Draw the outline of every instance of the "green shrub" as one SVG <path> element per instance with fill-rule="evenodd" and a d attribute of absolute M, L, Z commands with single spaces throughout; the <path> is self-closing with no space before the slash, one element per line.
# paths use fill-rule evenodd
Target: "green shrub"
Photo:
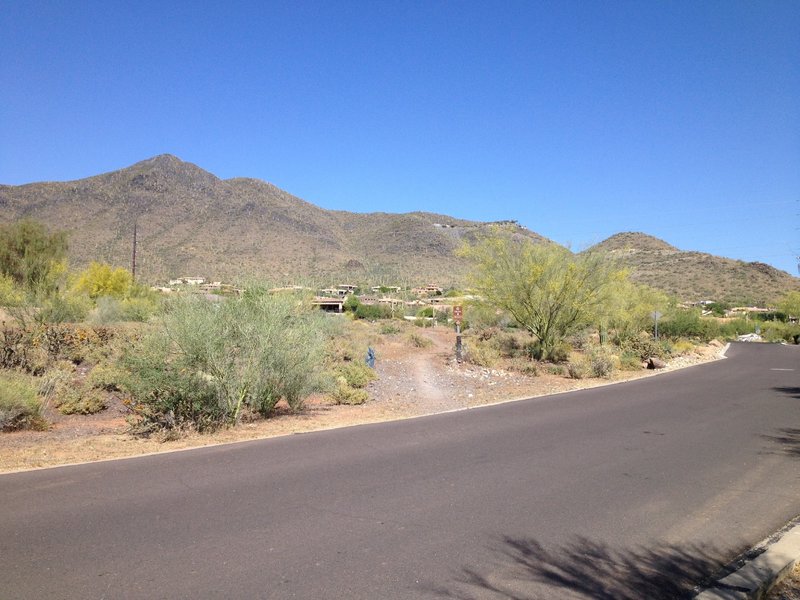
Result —
<path fill-rule="evenodd" d="M 626 338 L 617 341 L 622 354 L 628 354 L 636 356 L 641 361 L 646 361 L 649 357 L 666 358 L 669 356 L 669 346 L 666 341 L 658 342 L 648 334 L 643 333 L 638 336 Z"/>
<path fill-rule="evenodd" d="M 4 372 L 0 374 L 0 431 L 10 431 L 22 429 L 45 429 L 47 424 L 42 415 L 43 406 L 37 394 L 35 385 L 31 378 L 20 373 Z"/>
<path fill-rule="evenodd" d="M 368 399 L 368 392 L 360 388 L 355 388 L 348 384 L 347 380 L 344 376 L 340 376 L 337 380 L 335 388 L 332 397 L 335 403 L 341 405 L 360 405 L 365 403 Z"/>
<path fill-rule="evenodd" d="M 626 371 L 632 371 L 641 370 L 642 366 L 642 360 L 637 354 L 629 352 L 623 352 L 620 357 L 620 369 Z"/>
<path fill-rule="evenodd" d="M 397 324 L 390 322 L 381 325 L 379 332 L 384 335 L 392 335 L 400 333 L 401 329 Z"/>
<path fill-rule="evenodd" d="M 77 414 L 85 415 L 98 413 L 107 408 L 105 395 L 100 390 L 70 387 L 64 389 L 61 396 L 57 398 L 56 406 L 61 413 L 66 415 Z"/>
<path fill-rule="evenodd" d="M 591 367 L 588 361 L 582 357 L 581 358 L 574 360 L 568 362 L 566 366 L 569 377 L 573 379 L 583 379 L 589 376 L 591 372 Z"/>
<path fill-rule="evenodd" d="M 337 367 L 336 371 L 339 377 L 344 379 L 347 384 L 353 388 L 365 388 L 370 382 L 378 378 L 374 370 L 364 363 L 360 362 L 350 362 Z"/>
<path fill-rule="evenodd" d="M 495 350 L 489 347 L 477 343 L 466 346 L 466 351 L 463 359 L 468 363 L 482 367 L 490 368 L 494 366 L 499 358 Z"/>
<path fill-rule="evenodd" d="M 698 339 L 702 341 L 708 341 L 720 336 L 721 332 L 720 326 L 716 320 L 711 318 L 702 318 L 698 310 L 677 310 L 659 323 L 659 334 L 664 337 L 673 339 L 684 338 L 691 338 Z"/>
<path fill-rule="evenodd" d="M 91 301 L 88 296 L 75 294 L 55 294 L 43 302 L 40 310 L 36 316 L 36 320 L 41 323 L 77 323 L 85 320 L 91 309 L 92 305 Z"/>
<path fill-rule="evenodd" d="M 107 391 L 121 391 L 126 375 L 120 368 L 112 365 L 96 365 L 90 372 L 87 378 L 87 383 L 90 387 Z"/>
<path fill-rule="evenodd" d="M 320 375 L 330 320 L 308 302 L 299 302 L 296 296 L 269 294 L 266 288 L 252 286 L 240 297 L 217 302 L 194 297 L 178 297 L 163 315 L 162 323 L 126 353 L 125 366 L 130 375 L 125 385 L 133 398 L 133 407 L 138 419 L 137 429 L 145 433 L 161 428 L 212 428 L 225 423 L 235 424 L 244 406 L 266 417 L 271 415 L 278 401 L 284 400 L 292 410 L 299 410 L 306 396 L 321 387 Z"/>
<path fill-rule="evenodd" d="M 358 305 L 354 312 L 355 319 L 375 320 L 391 318 L 391 309 L 383 305 L 374 305 L 358 304 Z"/>
<path fill-rule="evenodd" d="M 415 332 L 411 331 L 408 335 L 408 340 L 411 345 L 416 348 L 427 348 L 432 346 L 433 342 L 428 338 Z"/>

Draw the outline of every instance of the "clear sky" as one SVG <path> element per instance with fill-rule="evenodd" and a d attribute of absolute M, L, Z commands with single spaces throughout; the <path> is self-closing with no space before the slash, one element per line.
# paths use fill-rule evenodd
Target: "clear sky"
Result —
<path fill-rule="evenodd" d="M 577 251 L 621 231 L 645 231 L 678 247 L 771 264 L 797 275 L 800 250 L 800 4 L 797 0 L 745 1 L 418 1 L 222 1 L 0 0 L 0 184 L 76 179 L 117 169 L 161 153 L 172 153 L 223 178 L 242 176 L 264 179 L 323 208 L 367 212 L 431 211 L 474 220 L 512 219 Z"/>

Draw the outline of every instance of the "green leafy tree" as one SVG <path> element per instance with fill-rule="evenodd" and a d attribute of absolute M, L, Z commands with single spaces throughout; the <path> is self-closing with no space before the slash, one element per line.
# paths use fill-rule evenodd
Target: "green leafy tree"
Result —
<path fill-rule="evenodd" d="M 643 331 L 651 331 L 653 327 L 653 313 L 657 311 L 664 312 L 670 304 L 668 297 L 664 293 L 644 285 L 633 283 L 626 277 L 617 277 L 611 282 L 605 303 L 601 308 L 600 321 L 601 329 L 608 328 L 612 329 L 618 340 L 623 340 L 638 336 Z"/>
<path fill-rule="evenodd" d="M 48 294 L 56 289 L 59 277 L 66 272 L 66 255 L 68 247 L 66 233 L 62 232 L 49 233 L 43 224 L 36 221 L 26 219 L 0 227 L 0 274 L 10 277 L 18 286 L 35 295 Z"/>
<path fill-rule="evenodd" d="M 791 291 L 786 294 L 783 297 L 779 302 L 778 307 L 787 317 L 791 317 L 800 318 L 800 291 Z"/>
<path fill-rule="evenodd" d="M 554 244 L 537 243 L 503 234 L 499 229 L 474 243 L 465 245 L 460 252 L 475 264 L 469 281 L 488 302 L 508 312 L 513 319 L 538 339 L 545 357 L 549 357 L 554 348 L 568 335 L 597 320 L 606 301 L 613 281 L 624 278 L 624 273 L 615 269 L 600 256 L 592 253 L 576 255 Z"/>

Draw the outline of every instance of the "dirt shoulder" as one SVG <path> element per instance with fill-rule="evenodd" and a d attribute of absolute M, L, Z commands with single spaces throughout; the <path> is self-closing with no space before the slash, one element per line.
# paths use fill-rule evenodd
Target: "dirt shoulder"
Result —
<path fill-rule="evenodd" d="M 418 331 L 431 345 L 422 348 L 412 347 L 404 334 L 382 336 L 375 345 L 378 379 L 369 385 L 370 400 L 361 406 L 338 406 L 323 397 L 312 397 L 300 414 L 282 413 L 271 419 L 247 423 L 211 434 L 190 434 L 173 441 L 137 438 L 128 434 L 124 406 L 121 401 L 112 402 L 107 410 L 92 416 L 63 416 L 51 410 L 46 416 L 54 423 L 48 431 L 22 431 L 0 435 L 0 473 L 126 457 L 364 424 L 394 420 L 592 387 L 654 375 L 653 371 L 617 372 L 611 378 L 574 380 L 547 372 L 532 376 L 509 371 L 457 363 L 452 356 L 454 337 L 452 330 L 442 327 Z M 704 347 L 692 354 L 674 359 L 665 370 L 671 370 L 717 359 L 722 351 L 722 344 Z"/>

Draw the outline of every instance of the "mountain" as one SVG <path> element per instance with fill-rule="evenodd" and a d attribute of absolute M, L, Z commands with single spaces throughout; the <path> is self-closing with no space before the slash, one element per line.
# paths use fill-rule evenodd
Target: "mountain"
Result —
<path fill-rule="evenodd" d="M 0 224 L 31 216 L 54 229 L 69 231 L 71 265 L 80 269 L 94 259 L 128 267 L 131 263 L 133 228 L 137 225 L 137 277 L 151 283 L 182 276 L 202 276 L 215 280 L 236 281 L 255 276 L 278 283 L 338 284 L 350 281 L 392 285 L 417 285 L 430 282 L 445 286 L 462 284 L 468 266 L 453 253 L 463 239 L 470 239 L 493 225 L 422 212 L 399 214 L 329 211 L 316 206 L 261 180 L 242 178 L 222 180 L 197 166 L 170 155 L 160 155 L 127 168 L 75 181 L 38 183 L 19 186 L 0 185 Z M 800 286 L 800 279 L 761 263 L 748 263 L 697 252 L 684 252 L 656 238 L 640 233 L 619 233 L 590 249 L 606 252 L 630 269 L 632 278 L 688 300 L 718 300 L 766 302 Z M 549 240 L 511 221 L 503 224 L 515 235 L 538 241 Z"/>
<path fill-rule="evenodd" d="M 0 186 L 0 223 L 31 217 L 53 228 L 69 231 L 71 265 L 81 268 L 94 259 L 130 267 L 134 221 L 137 225 L 137 276 L 152 283 L 179 276 L 198 275 L 217 280 L 234 281 L 249 277 L 261 277 L 277 282 L 347 278 L 390 284 L 418 284 L 428 282 L 450 285 L 462 280 L 466 265 L 452 253 L 464 237 L 472 236 L 489 225 L 430 213 L 389 214 L 381 213 L 362 214 L 322 209 L 263 181 L 244 178 L 222 179 L 172 155 L 160 155 L 124 169 L 71 182 L 36 183 L 19 186 Z M 545 238 L 518 225 L 515 233 L 538 241 Z"/>
<path fill-rule="evenodd" d="M 693 251 L 682 251 L 657 238 L 642 233 L 626 232 L 617 234 L 588 249 L 608 254 L 630 270 L 631 279 L 664 291 L 685 301 L 711 300 L 725 302 L 763 304 L 777 298 L 789 290 L 800 290 L 800 279 L 766 264 L 757 262 L 746 262 Z"/>

